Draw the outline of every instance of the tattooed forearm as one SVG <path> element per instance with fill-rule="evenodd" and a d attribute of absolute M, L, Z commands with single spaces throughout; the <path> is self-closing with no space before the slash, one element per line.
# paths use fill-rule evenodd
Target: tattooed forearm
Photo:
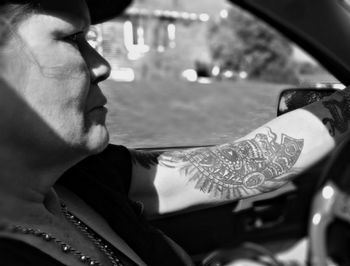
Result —
<path fill-rule="evenodd" d="M 328 100 L 323 102 L 324 107 L 328 109 L 332 117 L 333 118 L 325 118 L 322 120 L 323 124 L 327 126 L 330 134 L 331 136 L 335 136 L 336 130 L 338 130 L 340 134 L 341 133 L 345 133 L 348 129 L 350 117 L 350 112 L 349 107 L 350 103 L 348 102 L 350 97 L 349 92 L 341 92 L 343 93 L 339 93 L 344 97 L 339 101 L 334 99 Z"/>
<path fill-rule="evenodd" d="M 281 186 L 289 180 L 291 168 L 293 167 L 300 155 L 303 148 L 304 139 L 295 139 L 284 134 L 282 134 L 280 143 L 277 142 L 277 135 L 269 129 L 267 134 L 257 134 L 254 138 L 230 144 L 209 148 L 197 149 L 179 152 L 171 152 L 162 154 L 159 158 L 159 163 L 169 167 L 178 167 L 183 174 L 189 177 L 189 181 L 193 183 L 196 189 L 222 199 L 237 199 L 258 194 L 264 192 L 268 192 Z"/>

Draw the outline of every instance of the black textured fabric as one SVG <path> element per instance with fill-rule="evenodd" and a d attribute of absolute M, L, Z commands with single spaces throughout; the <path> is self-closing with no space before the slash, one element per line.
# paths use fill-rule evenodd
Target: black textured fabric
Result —
<path fill-rule="evenodd" d="M 161 232 L 150 226 L 137 209 L 137 205 L 132 202 L 128 199 L 127 194 L 130 185 L 132 166 L 130 153 L 126 148 L 121 146 L 109 145 L 102 153 L 88 158 L 66 172 L 60 180 L 60 183 L 77 195 L 96 211 L 106 219 L 113 230 L 122 237 L 135 252 L 150 266 L 172 266 L 191 265 L 185 254 L 181 254 L 175 251 L 171 243 Z"/>
<path fill-rule="evenodd" d="M 91 19 L 91 24 L 99 24 L 116 17 L 122 14 L 127 7 L 132 3 L 132 0 L 86 0 L 87 5 L 90 13 Z M 37 3 L 37 0 L 0 0 L 0 4 L 20 4 Z"/>
<path fill-rule="evenodd" d="M 0 238 L 0 249 L 1 261 L 0 265 L 3 266 L 65 266 L 48 255 L 33 247 L 23 242 L 11 239 L 4 238 Z"/>
<path fill-rule="evenodd" d="M 119 15 L 131 4 L 132 0 L 86 0 L 90 12 L 92 24 L 96 24 L 101 23 L 118 16 Z"/>
<path fill-rule="evenodd" d="M 127 194 L 130 184 L 132 167 L 130 153 L 126 148 L 121 146 L 110 145 L 100 154 L 92 156 L 84 160 L 66 172 L 58 182 L 76 194 L 105 218 L 113 230 L 123 238 L 128 244 L 142 259 L 148 266 L 188 266 L 193 264 L 188 260 L 188 256 L 177 249 L 176 245 L 159 231 L 149 225 L 147 221 L 142 218 L 139 211 L 138 206 L 128 199 Z M 22 242 L 5 238 L 0 238 L 0 253 L 1 261 L 0 265 L 32 266 L 65 266 L 56 261 L 51 257 L 37 249 Z"/>

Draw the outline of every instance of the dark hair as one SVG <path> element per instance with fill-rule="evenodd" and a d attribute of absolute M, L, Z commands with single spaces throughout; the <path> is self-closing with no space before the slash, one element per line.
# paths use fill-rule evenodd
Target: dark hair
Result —
<path fill-rule="evenodd" d="M 14 33 L 14 29 L 16 29 L 17 25 L 27 17 L 32 14 L 37 10 L 38 6 L 32 1 L 12 1 L 0 0 L 0 37 L 1 35 L 0 42 L 0 46 L 4 45 L 8 40 L 10 35 Z"/>

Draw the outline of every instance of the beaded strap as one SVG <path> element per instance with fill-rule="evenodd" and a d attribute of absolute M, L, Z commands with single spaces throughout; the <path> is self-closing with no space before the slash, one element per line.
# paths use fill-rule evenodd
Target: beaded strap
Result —
<path fill-rule="evenodd" d="M 98 261 L 90 257 L 85 255 L 81 252 L 75 249 L 65 242 L 59 239 L 52 235 L 37 229 L 30 228 L 18 225 L 14 225 L 16 226 L 9 226 L 7 229 L 13 233 L 28 234 L 38 237 L 44 240 L 45 241 L 55 243 L 63 253 L 68 253 L 73 255 L 82 262 L 87 265 L 92 266 L 102 266 L 102 264 Z"/>
<path fill-rule="evenodd" d="M 38 229 L 28 227 L 19 225 L 9 225 L 1 224 L 0 229 L 19 234 L 25 234 L 34 236 L 42 239 L 42 240 L 56 244 L 63 253 L 71 254 L 77 258 L 81 262 L 87 265 L 92 266 L 103 266 L 99 261 L 94 259 L 91 257 L 84 254 L 58 238 L 51 234 L 42 231 Z M 67 220 L 73 224 L 98 247 L 101 252 L 106 255 L 113 266 L 124 266 L 124 264 L 116 257 L 108 243 L 96 235 L 89 227 L 68 211 L 67 207 L 63 204 L 61 204 L 62 213 L 63 213 Z"/>
<path fill-rule="evenodd" d="M 109 259 L 111 262 L 113 266 L 124 266 L 121 262 L 114 254 L 114 253 L 106 242 L 95 234 L 88 226 L 76 217 L 70 212 L 68 210 L 65 204 L 61 203 L 62 209 L 63 214 L 66 216 L 67 220 L 74 224 L 77 228 L 93 242 Z"/>

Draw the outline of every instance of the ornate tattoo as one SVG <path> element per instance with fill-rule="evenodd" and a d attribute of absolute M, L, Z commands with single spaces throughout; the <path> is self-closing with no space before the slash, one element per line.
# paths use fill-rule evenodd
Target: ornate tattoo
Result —
<path fill-rule="evenodd" d="M 180 152 L 171 152 L 162 154 L 159 158 L 159 163 L 171 167 L 179 167 L 185 176 L 189 176 L 189 181 L 194 183 L 196 189 L 223 199 L 236 199 L 254 195 L 264 192 L 268 192 L 281 186 L 286 183 L 291 175 L 291 169 L 298 159 L 303 148 L 304 139 L 295 139 L 284 134 L 282 134 L 280 143 L 277 142 L 277 135 L 269 129 L 267 134 L 258 134 L 252 139 L 210 148 L 205 148 L 189 150 Z"/>
<path fill-rule="evenodd" d="M 348 106 L 349 104 L 345 98 L 340 101 L 338 101 L 334 99 L 326 101 L 323 102 L 323 105 L 328 109 L 332 116 L 332 118 L 325 118 L 322 120 L 323 124 L 327 126 L 330 134 L 331 136 L 335 136 L 335 130 L 337 130 L 341 133 L 345 133 L 348 129 L 348 125 L 350 117 L 350 112 Z"/>

